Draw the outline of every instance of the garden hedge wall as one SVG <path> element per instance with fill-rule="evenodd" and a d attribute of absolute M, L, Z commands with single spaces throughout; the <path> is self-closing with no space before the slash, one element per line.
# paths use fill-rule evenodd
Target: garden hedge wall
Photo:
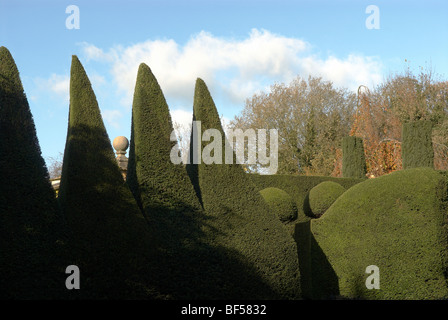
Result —
<path fill-rule="evenodd" d="M 324 214 L 337 198 L 347 190 L 339 184 L 335 182 L 331 181 L 325 181 L 312 188 L 309 194 L 309 203 L 312 214 L 317 218 Z"/>
<path fill-rule="evenodd" d="M 346 189 L 350 188 L 352 186 L 365 180 L 360 178 L 342 178 L 318 176 L 271 175 L 247 174 L 255 184 L 258 190 L 261 190 L 270 187 L 275 187 L 283 190 L 289 193 L 296 202 L 298 210 L 298 216 L 297 221 L 306 221 L 313 216 L 310 212 L 308 197 L 309 192 L 312 188 L 325 181 L 332 181 L 337 183 Z"/>
<path fill-rule="evenodd" d="M 240 289 L 233 294 L 235 298 L 250 299 L 297 299 L 301 297 L 299 264 L 296 254 L 297 247 L 294 241 L 276 215 L 272 213 L 248 175 L 239 164 L 225 164 L 225 137 L 217 110 L 206 85 L 203 80 L 197 79 L 195 89 L 193 111 L 193 119 L 201 122 L 202 132 L 208 129 L 217 129 L 221 135 L 222 143 L 217 143 L 218 147 L 214 152 L 222 151 L 221 164 L 213 163 L 209 164 L 192 162 L 187 166 L 189 174 L 203 205 L 208 221 L 207 234 L 212 237 L 213 242 L 228 253 L 229 259 L 227 263 L 228 268 L 225 272 L 230 272 L 239 277 Z M 190 154 L 190 161 L 193 157 L 192 151 L 203 152 L 205 146 L 212 142 L 204 142 L 199 137 L 197 146 L 191 139 Z"/>
<path fill-rule="evenodd" d="M 156 249 L 152 258 L 151 271 L 154 275 L 153 283 L 159 288 L 168 292 L 171 299 L 232 299 L 272 297 L 270 288 L 247 263 L 245 257 L 237 253 L 235 248 L 225 246 L 216 239 L 215 232 L 224 230 L 217 223 L 214 214 L 206 215 L 203 209 L 183 164 L 171 162 L 172 151 L 177 156 L 178 148 L 172 138 L 173 127 L 168 107 L 162 91 L 155 77 L 147 65 L 141 64 L 138 72 L 134 95 L 132 118 L 132 127 L 127 182 L 141 206 L 150 228 L 152 246 Z M 231 227 L 225 232 L 236 232 Z M 218 197 L 225 196 L 219 192 Z"/>
<path fill-rule="evenodd" d="M 365 179 L 365 162 L 361 139 L 351 136 L 343 140 L 345 178 L 308 176 L 246 174 L 232 152 L 233 164 L 226 164 L 226 140 L 216 107 L 204 81 L 197 78 L 193 106 L 193 120 L 201 121 L 202 132 L 215 128 L 223 140 L 202 141 L 201 135 L 198 146 L 191 140 L 190 163 L 186 166 L 172 163 L 172 151 L 177 152 L 169 109 L 160 87 L 148 66 L 141 63 L 138 72 L 133 103 L 130 150 L 127 183 L 123 180 L 88 77 L 78 58 L 73 55 L 70 73 L 70 96 L 69 117 L 59 196 L 56 200 L 37 138 L 34 123 L 15 62 L 7 49 L 0 46 L 0 140 L 3 146 L 0 161 L 0 299 L 197 299 L 207 300 L 314 299 L 342 298 L 353 299 L 402 300 L 448 299 L 448 172 L 434 170 L 430 121 L 407 122 L 403 127 L 403 164 L 406 169 L 369 180 Z M 346 189 L 320 217 L 313 216 L 310 191 L 334 182 Z M 65 285 L 67 265 L 78 265 L 82 274 L 81 290 L 66 290 Z M 192 163 L 194 151 L 201 156 L 214 145 L 213 157 L 222 152 L 221 163 Z M 367 289 L 370 265 L 379 268 L 379 288 Z M 327 195 L 325 191 L 316 197 L 322 201 Z"/>
<path fill-rule="evenodd" d="M 336 182 L 346 189 L 365 180 L 366 179 L 342 178 L 318 176 L 268 175 L 248 174 L 258 190 L 262 190 L 266 188 L 273 187 L 283 190 L 289 194 L 296 203 L 298 211 L 297 219 L 284 225 L 297 244 L 297 254 L 299 261 L 301 276 L 302 297 L 308 299 L 312 297 L 311 276 L 311 252 L 312 238 L 310 228 L 310 221 L 313 217 L 309 202 L 309 193 L 312 188 L 323 182 L 328 181 Z"/>
<path fill-rule="evenodd" d="M 283 223 L 287 223 L 293 221 L 297 219 L 297 208 L 296 203 L 290 195 L 286 191 L 276 188 L 272 187 L 268 187 L 268 188 L 261 190 L 260 193 L 265 201 L 271 209 Z"/>
<path fill-rule="evenodd" d="M 312 286 L 315 299 L 339 296 L 351 299 L 403 300 L 448 299 L 448 291 L 446 273 L 448 262 L 447 197 L 447 181 L 445 173 L 438 172 L 430 168 L 416 168 L 399 171 L 357 184 L 345 192 L 322 217 L 311 221 L 312 239 Z M 378 267 L 380 276 L 379 289 L 367 289 L 365 283 L 369 274 L 365 271 L 370 264 Z"/>

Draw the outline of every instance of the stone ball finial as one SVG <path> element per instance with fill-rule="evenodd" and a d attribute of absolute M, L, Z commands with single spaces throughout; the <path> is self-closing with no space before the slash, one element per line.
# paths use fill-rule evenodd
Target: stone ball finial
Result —
<path fill-rule="evenodd" d="M 129 146 L 129 142 L 127 138 L 123 136 L 117 136 L 113 141 L 113 145 L 114 149 L 118 152 L 120 152 L 120 151 L 125 153 Z"/>

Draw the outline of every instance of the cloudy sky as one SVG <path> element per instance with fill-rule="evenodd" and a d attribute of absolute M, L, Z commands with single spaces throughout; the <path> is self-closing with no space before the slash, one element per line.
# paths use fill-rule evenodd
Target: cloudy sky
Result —
<path fill-rule="evenodd" d="M 200 77 L 207 83 L 219 112 L 225 119 L 230 120 L 242 110 L 245 100 L 260 91 L 267 91 L 273 83 L 288 83 L 295 77 L 320 76 L 338 86 L 355 90 L 360 84 L 372 87 L 379 84 L 389 75 L 403 71 L 408 67 L 417 72 L 420 67 L 429 68 L 446 80 L 448 72 L 448 2 L 443 0 L 415 1 L 373 0 L 316 0 L 312 1 L 260 0 L 88 0 L 0 0 L 0 45 L 8 48 L 16 61 L 35 122 L 38 136 L 44 158 L 56 157 L 64 151 L 67 128 L 69 101 L 69 74 L 72 55 L 77 55 L 91 80 L 110 139 L 123 135 L 129 138 L 132 101 L 138 65 L 143 62 L 149 66 L 158 80 L 168 102 L 174 121 L 184 124 L 191 122 L 191 117 L 195 80 Z"/>

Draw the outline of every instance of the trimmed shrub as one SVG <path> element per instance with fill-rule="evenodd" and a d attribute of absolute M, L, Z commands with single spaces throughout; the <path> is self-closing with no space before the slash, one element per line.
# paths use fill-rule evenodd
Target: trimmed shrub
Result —
<path fill-rule="evenodd" d="M 332 205 L 337 198 L 345 192 L 345 189 L 339 184 L 335 182 L 330 181 L 326 181 L 319 184 L 311 189 L 309 195 L 309 200 L 310 214 L 317 218 L 324 214 L 328 208 Z"/>
<path fill-rule="evenodd" d="M 259 191 L 269 187 L 273 187 L 281 189 L 288 193 L 296 202 L 298 213 L 297 221 L 307 221 L 311 218 L 304 212 L 309 212 L 309 205 L 308 196 L 309 192 L 312 188 L 325 181 L 332 181 L 338 183 L 346 189 L 350 188 L 352 186 L 365 180 L 366 179 L 348 178 L 325 177 L 319 176 L 303 176 L 281 175 L 267 175 L 249 174 L 249 176 L 256 186 Z"/>
<path fill-rule="evenodd" d="M 57 297 L 61 291 L 56 291 L 56 285 L 61 274 L 58 263 L 60 247 L 55 243 L 61 235 L 60 217 L 54 192 L 49 181 L 49 175 L 40 148 L 36 133 L 34 122 L 27 99 L 24 92 L 17 67 L 13 58 L 7 48 L 0 46 L 0 137 L 2 153 L 0 157 L 0 250 L 1 254 L 0 265 L 0 299 L 44 299 Z"/>
<path fill-rule="evenodd" d="M 138 202 L 147 215 L 151 215 L 151 211 L 156 211 L 158 208 L 180 210 L 184 208 L 191 209 L 201 209 L 200 204 L 184 166 L 173 164 L 170 157 L 171 152 L 178 154 L 177 142 L 171 140 L 171 135 L 174 131 L 168 105 L 167 104 L 162 91 L 156 79 L 147 65 L 142 63 L 139 67 L 133 101 L 131 137 L 129 155 L 127 181 L 129 186 Z"/>
<path fill-rule="evenodd" d="M 353 136 L 347 136 L 342 139 L 342 148 L 343 158 L 342 169 L 343 177 L 350 178 L 365 178 L 367 173 L 365 157 L 363 142 L 362 138 Z"/>
<path fill-rule="evenodd" d="M 341 195 L 322 217 L 311 221 L 312 238 L 312 283 L 314 298 L 326 298 L 337 295 L 353 299 L 405 300 L 448 299 L 448 289 L 446 279 L 446 268 L 448 264 L 447 213 L 447 185 L 446 176 L 430 168 L 415 168 L 395 172 L 357 184 Z M 368 290 L 365 285 L 368 275 L 365 269 L 373 264 L 380 269 L 380 290 Z"/>
<path fill-rule="evenodd" d="M 261 190 L 260 193 L 264 199 L 271 209 L 278 217 L 282 222 L 291 222 L 297 218 L 297 208 L 296 204 L 290 195 L 281 189 L 271 187 Z"/>
<path fill-rule="evenodd" d="M 232 262 L 226 250 L 209 240 L 211 231 L 207 229 L 210 218 L 206 218 L 185 167 L 181 164 L 172 164 L 170 156 L 172 152 L 177 155 L 178 151 L 176 142 L 171 139 L 173 128 L 168 106 L 158 82 L 147 65 L 141 63 L 138 72 L 134 94 L 132 117 L 132 126 L 127 181 L 141 207 L 148 222 L 152 238 L 152 244 L 156 252 L 153 257 L 152 272 L 155 276 L 154 282 L 160 290 L 168 291 L 172 299 L 225 299 L 241 295 L 235 288 L 241 277 L 254 277 L 245 273 L 243 268 L 236 266 L 230 270 L 224 270 Z"/>
<path fill-rule="evenodd" d="M 284 224 L 296 242 L 298 248 L 297 253 L 299 263 L 301 278 L 301 287 L 303 298 L 312 298 L 311 275 L 311 246 L 313 242 L 310 229 L 310 222 L 311 218 L 304 213 L 310 211 L 308 198 L 310 190 L 317 185 L 325 181 L 333 181 L 341 185 L 346 189 L 366 179 L 358 179 L 312 176 L 273 175 L 267 175 L 249 174 L 249 176 L 255 184 L 257 189 L 261 190 L 265 188 L 274 187 L 287 191 L 295 201 L 298 209 L 298 218 L 291 223 Z M 322 286 L 328 286 L 323 283 Z"/>
<path fill-rule="evenodd" d="M 82 276 L 81 290 L 71 290 L 68 297 L 94 299 L 124 299 L 165 297 L 151 285 L 151 263 L 154 253 L 150 244 L 149 228 L 120 172 L 110 140 L 104 126 L 96 98 L 84 69 L 77 57 L 73 55 L 70 78 L 70 105 L 67 138 L 64 155 L 60 189 L 58 198 L 70 232 L 68 264 L 78 265 Z"/>
<path fill-rule="evenodd" d="M 421 120 L 417 121 L 412 121 L 403 124 L 402 131 L 402 158 L 403 168 L 429 167 L 434 168 L 434 153 L 432 141 L 432 122 L 428 120 Z"/>
<path fill-rule="evenodd" d="M 268 206 L 242 167 L 235 160 L 235 156 L 233 152 L 233 164 L 226 164 L 224 143 L 227 143 L 217 110 L 205 83 L 197 78 L 194 97 L 193 120 L 201 121 L 202 132 L 208 129 L 216 129 L 220 133 L 222 141 L 215 135 L 213 142 L 216 147 L 213 154 L 217 156 L 222 152 L 221 157 L 216 163 L 206 164 L 202 161 L 198 164 L 191 161 L 195 152 L 201 156 L 208 145 L 199 137 L 197 146 L 193 135 L 190 147 L 190 163 L 187 167 L 191 179 L 201 200 L 208 219 L 208 234 L 219 247 L 226 249 L 230 258 L 224 268 L 224 272 L 235 271 L 240 268 L 239 274 L 235 274 L 235 282 L 231 284 L 234 288 L 232 295 L 242 299 L 295 299 L 300 298 L 300 277 L 298 260 L 296 253 L 297 247 L 292 238 L 277 217 L 271 213 Z M 248 279 L 245 275 L 251 275 Z"/>

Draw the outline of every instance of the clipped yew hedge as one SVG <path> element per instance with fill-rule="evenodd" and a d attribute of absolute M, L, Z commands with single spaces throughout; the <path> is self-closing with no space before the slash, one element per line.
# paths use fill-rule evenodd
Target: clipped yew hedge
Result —
<path fill-rule="evenodd" d="M 319 184 L 311 189 L 309 195 L 309 200 L 310 214 L 317 218 L 323 215 L 328 208 L 332 205 L 337 198 L 345 192 L 345 188 L 339 184 L 335 182 L 331 181 L 324 181 Z"/>
<path fill-rule="evenodd" d="M 178 153 L 177 142 L 171 136 L 174 130 L 168 106 L 157 80 L 148 66 L 142 63 L 139 67 L 134 94 L 132 114 L 132 123 L 127 178 L 127 182 L 138 202 L 150 219 L 151 212 L 158 208 L 180 210 L 187 208 L 199 209 L 201 207 L 184 166 L 174 164 L 171 160 L 171 152 Z"/>
<path fill-rule="evenodd" d="M 447 203 L 447 181 L 445 173 L 438 172 L 430 168 L 415 168 L 399 171 L 360 183 L 347 190 L 322 217 L 311 221 L 312 241 L 312 283 L 313 295 L 315 299 L 339 296 L 352 299 L 405 300 L 448 299 L 448 291 L 446 269 L 448 262 Z M 372 265 L 379 267 L 380 289 L 367 289 L 365 283 L 369 275 L 365 269 Z"/>
<path fill-rule="evenodd" d="M 151 259 L 154 253 L 148 226 L 122 176 L 114 155 L 112 145 L 104 126 L 97 101 L 86 73 L 78 58 L 73 55 L 70 76 L 70 99 L 69 120 L 60 187 L 58 199 L 69 231 L 69 253 L 66 258 L 67 265 L 77 265 L 81 271 L 81 290 L 70 290 L 67 298 L 98 299 L 119 299 L 162 298 L 166 296 L 166 292 L 160 292 L 152 286 Z"/>
<path fill-rule="evenodd" d="M 193 152 L 201 153 L 210 142 L 205 142 L 200 139 L 198 145 L 194 145 L 195 138 L 191 140 L 190 153 L 190 163 L 187 167 L 191 179 L 201 200 L 208 220 L 206 231 L 216 245 L 227 253 L 229 259 L 225 263 L 225 273 L 233 273 L 240 283 L 234 283 L 233 297 L 245 299 L 297 299 L 301 297 L 299 264 L 296 253 L 297 248 L 295 242 L 277 217 L 272 213 L 248 175 L 239 164 L 225 164 L 225 137 L 217 110 L 209 91 L 203 80 L 197 79 L 195 89 L 193 111 L 193 119 L 201 122 L 202 132 L 208 129 L 215 129 L 220 132 L 222 140 L 220 146 L 222 153 L 221 164 L 192 163 Z M 251 275 L 246 277 L 240 275 Z"/>
<path fill-rule="evenodd" d="M 216 222 L 214 216 L 206 216 L 183 164 L 172 162 L 171 155 L 177 156 L 178 148 L 172 138 L 173 126 L 168 106 L 157 80 L 148 66 L 141 63 L 138 72 L 133 101 L 132 126 L 127 182 L 140 205 L 148 224 L 152 238 L 151 244 L 155 249 L 155 254 L 152 258 L 151 272 L 154 276 L 153 282 L 159 290 L 168 292 L 171 299 L 228 299 L 249 298 L 253 293 L 254 288 L 265 294 L 260 288 L 267 288 L 266 284 L 258 277 L 256 271 L 247 266 L 245 259 L 238 254 L 234 248 L 225 247 L 216 241 L 215 233 L 221 229 L 213 227 Z"/>
<path fill-rule="evenodd" d="M 402 158 L 403 168 L 427 167 L 434 168 L 434 153 L 432 141 L 432 129 L 433 125 L 431 121 L 427 120 L 420 120 L 416 121 L 411 121 L 403 123 L 402 130 Z"/>
<path fill-rule="evenodd" d="M 256 187 L 259 191 L 269 187 L 274 187 L 283 190 L 289 194 L 296 202 L 298 213 L 297 221 L 306 221 L 311 218 L 306 213 L 310 213 L 309 202 L 309 193 L 312 188 L 325 181 L 331 181 L 339 184 L 346 189 L 350 188 L 352 186 L 365 180 L 366 179 L 354 178 L 342 178 L 318 176 L 308 176 L 276 175 L 270 175 L 248 174 L 248 175 L 254 183 Z"/>
<path fill-rule="evenodd" d="M 303 176 L 281 175 L 269 175 L 247 174 L 251 179 L 259 191 L 271 187 L 278 188 L 288 193 L 296 203 L 297 211 L 297 218 L 290 223 L 284 225 L 297 244 L 297 254 L 299 262 L 301 277 L 301 286 L 303 298 L 309 299 L 312 297 L 311 276 L 311 252 L 312 238 L 310 228 L 310 220 L 313 218 L 309 204 L 309 194 L 312 188 L 325 181 L 331 181 L 339 184 L 346 189 L 365 180 L 366 179 L 348 178 L 342 178 L 318 176 Z"/>
<path fill-rule="evenodd" d="M 63 286 L 63 272 L 59 261 L 63 231 L 54 192 L 49 181 L 49 175 L 41 151 L 37 137 L 33 118 L 20 78 L 19 71 L 11 54 L 7 48 L 0 46 L 0 138 L 2 151 L 0 159 L 0 299 L 46 299 L 58 297 L 61 291 L 56 288 Z"/>
<path fill-rule="evenodd" d="M 364 151 L 363 140 L 361 137 L 351 136 L 347 136 L 342 139 L 342 151 L 343 155 L 342 164 L 342 171 L 343 177 L 348 178 L 365 178 L 366 176 L 367 170 Z"/>
<path fill-rule="evenodd" d="M 262 189 L 260 193 L 273 212 L 275 213 L 282 222 L 291 222 L 297 218 L 297 207 L 295 202 L 290 195 L 286 192 L 280 189 L 272 187 Z"/>

